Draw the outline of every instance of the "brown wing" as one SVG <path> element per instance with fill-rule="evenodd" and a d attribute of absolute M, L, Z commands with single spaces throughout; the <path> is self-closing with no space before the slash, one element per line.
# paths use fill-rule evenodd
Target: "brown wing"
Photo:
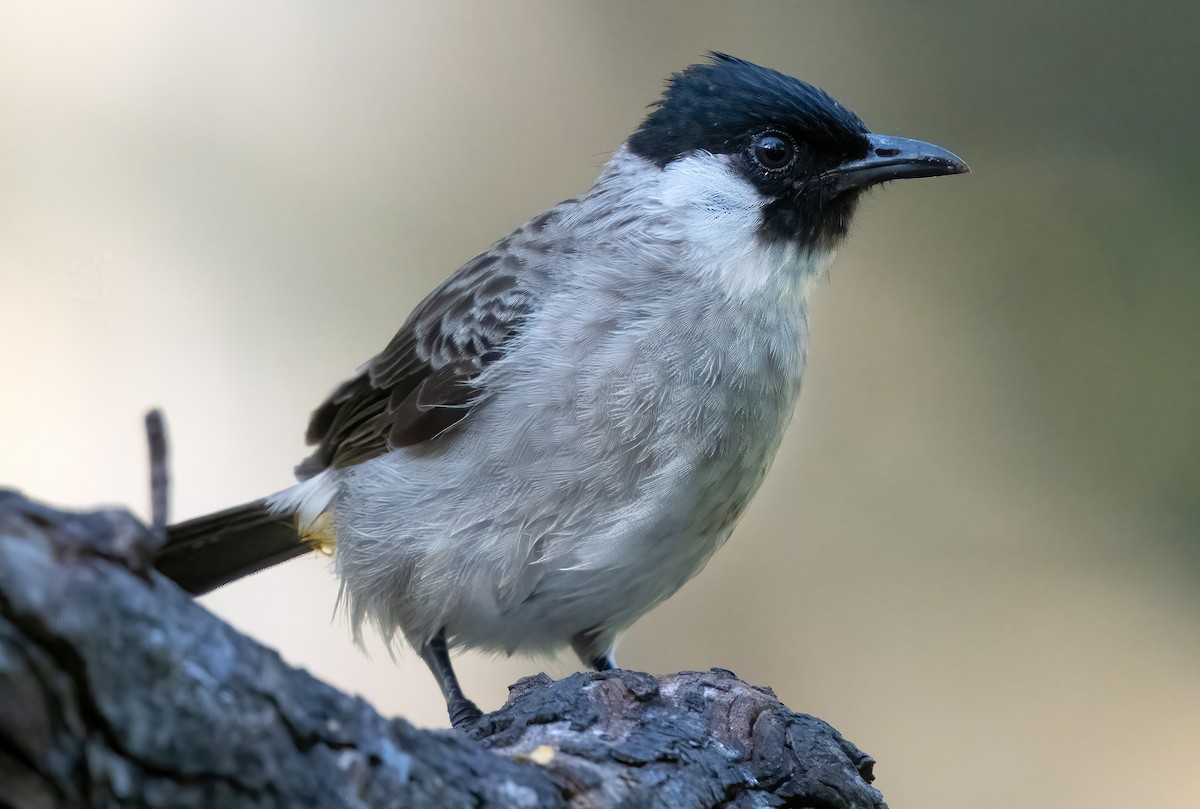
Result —
<path fill-rule="evenodd" d="M 312 416 L 305 439 L 317 449 L 295 469 L 299 479 L 307 479 L 330 467 L 345 467 L 385 453 L 388 449 L 414 445 L 442 435 L 469 412 L 480 391 L 472 382 L 487 365 L 497 360 L 537 302 L 536 290 L 544 275 L 531 270 L 509 245 L 518 232 L 460 269 L 416 307 L 389 345 L 356 376 L 339 386 Z"/>

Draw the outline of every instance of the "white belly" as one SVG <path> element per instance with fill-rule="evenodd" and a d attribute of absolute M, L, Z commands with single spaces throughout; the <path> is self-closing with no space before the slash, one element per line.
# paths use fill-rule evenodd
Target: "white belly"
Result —
<path fill-rule="evenodd" d="M 804 315 L 798 305 L 792 318 L 759 331 L 719 315 L 696 323 L 667 312 L 638 331 L 600 332 L 594 324 L 571 323 L 571 312 L 549 313 L 518 349 L 492 368 L 488 396 L 447 440 L 387 454 L 342 473 L 341 492 L 334 504 L 338 564 L 354 625 L 371 618 L 387 636 L 399 627 L 411 642 L 422 643 L 443 627 L 455 643 L 505 651 L 550 649 L 585 631 L 623 629 L 694 576 L 727 537 L 762 480 L 792 412 L 803 365 Z"/>

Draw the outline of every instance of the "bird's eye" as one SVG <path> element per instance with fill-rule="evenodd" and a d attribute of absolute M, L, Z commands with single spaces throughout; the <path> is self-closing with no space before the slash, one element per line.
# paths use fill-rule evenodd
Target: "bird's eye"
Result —
<path fill-rule="evenodd" d="M 776 134 L 765 134 L 758 137 L 755 141 L 753 149 L 755 158 L 760 165 L 769 170 L 777 170 L 785 168 L 793 161 L 795 154 L 794 146 L 790 141 Z"/>

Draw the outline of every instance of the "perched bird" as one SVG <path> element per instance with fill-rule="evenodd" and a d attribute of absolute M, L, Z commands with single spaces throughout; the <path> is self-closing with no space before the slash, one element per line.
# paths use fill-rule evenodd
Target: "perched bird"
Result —
<path fill-rule="evenodd" d="M 807 294 L 834 257 L 864 189 L 886 181 L 968 172 L 962 159 L 930 143 L 870 133 L 859 117 L 815 86 L 718 52 L 670 78 L 665 92 L 630 138 L 614 153 L 589 191 L 538 216 L 459 269 L 416 307 L 387 347 L 315 409 L 306 436 L 314 452 L 297 467 L 298 484 L 261 500 L 170 527 L 156 566 L 186 589 L 198 594 L 314 549 L 331 550 L 355 636 L 372 623 L 390 643 L 398 630 L 428 664 L 444 693 L 453 725 L 470 724 L 481 714 L 458 685 L 447 650 L 458 645 L 510 653 L 571 646 L 585 664 L 600 670 L 615 668 L 614 643 L 621 632 L 697 574 L 728 537 L 764 478 L 793 412 L 807 355 Z"/>

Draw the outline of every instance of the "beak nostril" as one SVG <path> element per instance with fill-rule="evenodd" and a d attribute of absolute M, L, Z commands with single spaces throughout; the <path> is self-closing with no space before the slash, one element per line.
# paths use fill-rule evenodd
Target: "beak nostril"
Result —
<path fill-rule="evenodd" d="M 897 155 L 901 151 L 897 148 L 878 148 L 874 150 L 877 157 L 892 157 Z"/>

